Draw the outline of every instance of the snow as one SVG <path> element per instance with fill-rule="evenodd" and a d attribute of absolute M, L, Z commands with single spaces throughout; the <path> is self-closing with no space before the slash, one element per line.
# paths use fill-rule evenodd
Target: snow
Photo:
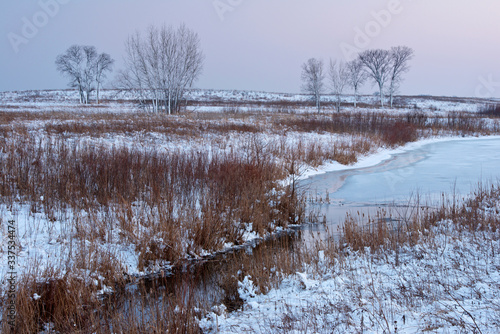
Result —
<path fill-rule="evenodd" d="M 28 275 L 38 276 L 47 271 L 53 271 L 63 277 L 67 266 L 71 266 L 75 260 L 71 255 L 79 247 L 88 247 L 88 241 L 84 244 L 73 242 L 72 236 L 75 232 L 73 227 L 69 226 L 74 214 L 70 211 L 54 213 L 55 221 L 49 220 L 42 210 L 35 210 L 28 204 L 15 204 L 11 207 L 0 205 L 0 215 L 3 222 L 13 220 L 16 225 L 16 246 L 18 250 L 16 259 L 17 263 L 17 272 L 19 276 Z M 101 249 L 102 253 L 120 259 L 120 263 L 132 273 L 138 273 L 138 256 L 133 245 L 124 245 L 116 241 L 112 242 L 92 245 Z M 0 277 L 5 277 L 8 267 L 3 262 L 0 268 Z M 7 235 L 7 224 L 1 224 L 1 232 L 5 239 Z M 95 278 L 96 273 L 90 273 L 82 271 L 82 277 Z M 2 262 L 6 261 L 7 257 L 2 255 Z M 62 259 L 67 259 L 72 262 L 63 262 Z M 0 253 L 6 250 L 1 249 Z"/>
<path fill-rule="evenodd" d="M 73 242 L 73 237 L 76 233 L 73 222 L 79 217 L 86 217 L 90 213 L 84 212 L 73 212 L 69 210 L 62 212 L 54 212 L 49 216 L 44 212 L 43 207 L 35 207 L 26 203 L 17 203 L 12 206 L 0 205 L 0 216 L 3 221 L 14 220 L 17 225 L 16 231 L 18 238 L 19 252 L 17 258 L 17 271 L 20 276 L 29 274 L 40 275 L 46 271 L 53 270 L 62 278 L 66 272 L 66 268 L 73 266 L 75 259 L 70 254 L 79 253 L 79 247 L 98 247 L 101 251 L 95 251 L 115 259 L 128 275 L 144 275 L 150 273 L 139 270 L 139 255 L 134 244 L 126 243 L 118 237 L 120 229 L 117 223 L 113 224 L 113 239 L 105 242 L 89 242 L 79 243 Z M 126 146 L 136 149 L 145 149 L 150 146 L 171 151 L 196 152 L 207 152 L 211 154 L 219 154 L 232 151 L 244 154 L 244 147 L 254 140 L 262 140 L 264 144 L 278 140 L 281 136 L 264 133 L 258 135 L 230 133 L 221 143 L 219 138 L 208 133 L 203 137 L 187 139 L 155 133 L 139 133 L 128 135 L 112 135 L 101 138 L 91 138 L 85 136 L 79 139 L 82 145 L 93 145 Z M 291 133 L 286 137 L 287 145 L 293 145 L 299 141 L 318 141 L 327 142 L 333 136 L 322 134 L 307 134 Z M 262 239 L 248 224 L 242 238 L 244 244 L 237 247 L 244 247 Z M 148 270 L 152 271 L 171 268 L 170 263 L 159 263 Z M 196 258 L 213 255 L 202 249 L 199 254 L 187 254 L 188 257 Z M 29 129 L 35 133 L 42 127 L 42 123 L 33 123 Z M 225 252 L 236 246 L 229 241 L 219 252 Z M 82 277 L 96 280 L 95 273 L 82 272 Z M 0 277 L 5 277 L 7 266 L 0 266 Z M 2 224 L 2 234 L 4 238 L 8 235 L 6 224 Z M 275 233 L 279 233 L 283 230 L 277 227 Z M 76 140 L 73 136 L 66 140 Z M 96 213 L 101 216 L 107 213 Z M 60 259 L 71 259 L 66 262 Z M 263 235 L 264 239 L 271 235 Z M 96 285 L 101 282 L 97 280 Z"/>
<path fill-rule="evenodd" d="M 397 333 L 419 333 L 427 331 L 438 333 L 458 333 L 467 332 L 498 333 L 500 322 L 500 232 L 473 233 L 460 231 L 450 221 L 442 221 L 432 232 L 437 236 L 415 247 L 406 246 L 400 250 L 398 264 L 395 252 L 387 251 L 383 254 L 351 253 L 332 264 L 321 260 L 319 270 L 310 265 L 304 272 L 299 272 L 284 279 L 278 288 L 272 289 L 267 295 L 255 294 L 251 277 L 246 277 L 240 284 L 240 295 L 246 302 L 242 310 L 229 313 L 223 309 L 209 313 L 200 323 L 206 333 L 261 333 L 263 329 L 270 333 Z"/>
<path fill-rule="evenodd" d="M 277 93 L 257 91 L 194 89 L 187 92 L 186 99 L 195 102 L 190 111 L 205 112 L 222 112 L 226 110 L 236 110 L 240 112 L 255 110 L 267 104 L 272 105 L 279 109 L 288 110 L 286 106 L 278 107 L 276 105 L 291 103 L 295 104 L 307 102 L 311 100 L 310 95 L 289 93 Z M 34 90 L 24 91 L 0 92 L 0 105 L 16 111 L 20 109 L 32 112 L 49 111 L 65 111 L 70 107 L 74 109 L 79 100 L 78 92 L 73 90 Z M 403 96 L 394 98 L 397 109 L 386 108 L 386 112 L 402 112 L 421 111 L 437 113 L 456 112 L 477 112 L 483 110 L 486 106 L 498 103 L 496 99 L 418 96 Z M 77 109 L 87 112 L 129 112 L 137 109 L 134 103 L 136 99 L 133 92 L 109 89 L 101 90 L 101 99 L 103 103 L 99 105 L 79 106 Z M 373 105 L 378 103 L 378 97 L 371 95 L 363 95 L 358 97 L 358 103 L 363 104 Z M 317 112 L 314 107 L 302 107 L 295 105 L 293 112 Z M 337 98 L 332 95 L 322 95 L 323 104 L 332 104 Z M 353 95 L 343 95 L 342 104 L 353 104 L 355 99 Z M 327 107 L 326 112 L 332 112 Z"/>
<path fill-rule="evenodd" d="M 245 301 L 244 309 L 230 314 L 221 305 L 200 322 L 205 331 L 217 333 L 232 333 L 273 331 L 300 332 L 354 332 L 375 333 L 384 332 L 413 333 L 433 329 L 438 333 L 459 332 L 464 328 L 470 333 L 476 325 L 485 333 L 496 333 L 500 327 L 500 251 L 499 235 L 472 234 L 457 230 L 448 221 L 443 221 L 433 232 L 436 236 L 431 243 L 414 248 L 406 247 L 399 254 L 401 264 L 395 265 L 395 254 L 389 252 L 386 257 L 364 254 L 350 253 L 340 262 L 329 263 L 324 250 L 316 250 L 320 265 L 319 269 L 309 266 L 284 280 L 279 287 L 264 295 L 258 294 L 251 277 L 245 277 L 239 286 L 240 297 Z M 55 221 L 49 220 L 41 208 L 35 209 L 26 203 L 17 203 L 11 207 L 0 205 L 1 222 L 13 220 L 17 223 L 18 271 L 19 275 L 39 273 L 53 268 L 62 276 L 70 263 L 61 263 L 75 246 L 69 237 L 73 232 L 67 224 L 77 213 L 68 211 L 55 213 Z M 218 152 L 240 152 L 254 137 L 266 143 L 278 140 L 282 135 L 266 133 L 255 135 L 230 133 L 223 141 L 208 134 L 204 137 L 189 140 L 155 133 L 140 133 L 102 138 L 85 138 L 89 143 L 154 146 L 171 150 Z M 8 110 L 33 112 L 67 110 L 79 99 L 76 91 L 33 91 L 29 92 L 0 92 L 0 105 Z M 225 108 L 217 105 L 203 105 L 204 102 L 245 102 L 248 106 L 237 106 L 240 112 L 250 111 L 252 104 L 277 101 L 302 102 L 310 98 L 304 95 L 258 92 L 194 90 L 189 93 L 189 97 L 201 103 L 192 110 L 203 112 L 222 112 Z M 301 181 L 331 171 L 354 170 L 375 166 L 399 154 L 421 148 L 428 144 L 464 139 L 444 137 L 423 140 L 394 149 L 381 148 L 369 155 L 360 158 L 355 165 L 346 166 L 333 161 L 315 168 L 307 166 L 300 175 Z M 407 107 L 398 113 L 421 109 L 429 112 L 478 111 L 491 101 L 474 99 L 436 100 L 426 97 L 405 98 Z M 127 274 L 134 275 L 146 274 L 138 271 L 138 256 L 133 245 L 111 240 L 98 245 L 104 254 L 117 258 Z M 79 107 L 69 110 L 83 112 L 130 112 L 136 109 L 131 93 L 108 90 L 102 92 L 102 99 L 111 101 L 97 107 Z M 299 141 L 325 143 L 341 138 L 335 135 L 289 132 L 286 136 L 286 145 L 293 145 Z M 243 237 L 245 242 L 251 243 L 260 237 L 248 225 Z M 6 256 L 1 255 L 0 277 L 4 278 L 7 270 Z M 102 278 L 91 273 L 82 272 L 82 276 L 95 280 L 96 286 L 102 284 Z M 27 125 L 32 132 L 42 127 L 42 122 L 33 122 Z M 6 244 L 6 224 L 1 224 L 3 240 L 1 244 Z M 360 102 L 373 102 L 375 96 L 360 97 Z M 489 209 L 493 214 L 500 204 L 494 202 Z M 101 292 L 111 291 L 109 287 L 102 285 Z M 345 96 L 345 102 L 353 102 L 352 96 Z M 234 246 L 227 243 L 222 252 Z M 209 255 L 203 252 L 197 256 Z"/>
<path fill-rule="evenodd" d="M 67 225 L 76 214 L 72 212 L 56 212 L 56 221 L 49 221 L 42 208 L 34 211 L 29 204 L 17 204 L 12 207 L 0 206 L 0 213 L 3 221 L 14 220 L 18 225 L 18 234 L 20 249 L 18 260 L 18 273 L 23 274 L 28 273 L 36 267 L 39 274 L 50 268 L 58 269 L 60 275 L 64 275 L 65 269 L 71 263 L 61 263 L 60 258 L 68 258 L 67 254 L 77 247 L 70 242 L 68 236 L 75 232 Z M 203 137 L 185 139 L 185 138 L 157 133 L 136 133 L 124 135 L 111 135 L 101 138 L 82 137 L 78 139 L 90 145 L 123 145 L 136 148 L 155 147 L 172 151 L 181 150 L 187 152 L 192 151 L 216 154 L 227 152 L 244 152 L 243 148 L 254 140 L 261 141 L 263 145 L 278 142 L 284 137 L 280 134 L 264 133 L 259 134 L 231 133 L 222 141 L 215 135 L 205 132 Z M 381 148 L 369 155 L 360 158 L 356 164 L 347 166 L 334 162 L 327 162 L 318 167 L 304 166 L 299 179 L 304 180 L 316 175 L 334 171 L 361 169 L 379 164 L 398 154 L 419 148 L 427 144 L 453 140 L 460 140 L 464 138 L 454 138 L 444 137 L 428 139 L 406 145 L 395 149 Z M 138 271 L 138 255 L 135 250 L 135 245 L 112 241 L 98 245 L 101 249 L 118 260 L 129 275 L 140 275 L 145 273 Z M 77 98 L 77 93 L 69 91 L 40 91 L 42 92 L 2 93 L 2 104 L 25 96 L 28 101 L 36 100 L 34 106 L 45 103 L 47 107 L 54 106 L 55 102 L 67 101 L 68 105 L 75 102 L 71 99 Z M 305 144 L 310 142 L 327 144 L 343 138 L 341 135 L 288 132 L 285 137 L 286 145 L 294 146 L 301 141 Z M 264 93 L 223 92 L 215 91 L 210 93 L 227 99 L 230 94 L 239 97 L 250 96 L 256 99 L 272 98 Z M 245 244 L 251 244 L 260 238 L 253 230 L 250 224 L 242 237 Z M 39 121 L 28 124 L 28 128 L 34 132 L 43 127 L 44 123 Z M 235 245 L 229 242 L 224 245 L 222 252 L 226 251 Z M 190 254 L 195 257 L 210 255 L 203 249 L 200 254 Z M 0 275 L 4 278 L 6 265 L 0 268 Z M 25 107 L 29 102 L 18 102 Z M 255 118 L 246 121 L 256 123 Z M 211 94 L 201 96 L 213 98 Z M 8 234 L 4 230 L 3 237 Z"/>
<path fill-rule="evenodd" d="M 464 140 L 464 137 L 431 137 L 433 138 L 423 139 L 416 142 L 406 143 L 408 144 L 395 148 L 382 147 L 377 149 L 377 151 L 365 156 L 360 157 L 357 162 L 351 165 L 344 165 L 335 161 L 329 162 L 317 167 L 309 167 L 301 173 L 299 179 L 303 180 L 311 178 L 314 176 L 332 172 L 350 170 L 354 170 L 367 168 L 375 166 L 393 158 L 396 155 L 422 148 L 427 145 L 432 144 Z M 500 139 L 500 136 L 478 136 L 476 137 L 467 137 L 466 140 L 469 141 L 496 139 Z"/>

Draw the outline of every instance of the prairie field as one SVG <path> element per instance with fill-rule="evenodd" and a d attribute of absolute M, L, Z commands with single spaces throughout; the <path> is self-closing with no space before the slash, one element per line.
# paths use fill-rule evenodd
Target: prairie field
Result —
<path fill-rule="evenodd" d="M 185 332 L 259 332 L 259 328 L 271 328 L 273 332 L 338 332 L 440 331 L 446 323 L 458 331 L 490 333 L 499 328 L 498 251 L 499 185 L 479 189 L 466 201 L 444 201 L 438 210 L 418 210 L 419 203 L 410 204 L 416 211 L 394 226 L 382 219 L 387 212 L 371 218 L 347 216 L 339 239 L 318 240 L 312 249 L 282 237 L 304 225 L 320 223 L 321 217 L 306 214 L 308 199 L 299 182 L 311 172 L 330 165 L 356 166 L 359 160 L 381 151 L 394 149 L 423 139 L 499 135 L 498 108 L 493 100 L 419 97 L 399 97 L 393 109 L 376 107 L 371 96 L 364 97 L 355 110 L 346 96 L 341 112 L 335 111 L 332 99 L 319 114 L 304 96 L 230 91 L 192 91 L 181 112 L 173 115 L 145 112 L 124 92 L 104 91 L 101 105 L 75 106 L 73 91 L 4 92 L 0 95 L 0 227 L 6 240 L 8 222 L 14 222 L 16 231 L 18 290 L 17 296 L 18 332 L 144 333 Z M 221 281 L 214 284 L 225 294 L 220 305 L 197 301 L 186 266 L 209 262 L 228 262 L 212 271 L 221 271 Z M 150 283 L 175 273 L 176 291 Z M 250 246 L 256 249 L 250 254 L 233 254 L 233 250 Z M 7 301 L 5 283 L 0 288 L 1 301 Z M 285 292 L 302 296 L 297 299 L 285 299 Z M 7 267 L 1 267 L 0 276 L 6 278 Z M 268 319 L 261 315 L 274 307 Z M 418 276 L 420 270 L 435 274 Z M 129 309 L 126 322 L 122 310 Z M 10 332 L 3 320 L 3 332 Z M 296 304 L 301 297 L 309 302 Z"/>

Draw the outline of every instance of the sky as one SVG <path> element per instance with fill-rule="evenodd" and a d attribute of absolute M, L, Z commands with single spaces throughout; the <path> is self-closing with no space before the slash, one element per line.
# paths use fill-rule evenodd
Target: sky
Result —
<path fill-rule="evenodd" d="M 330 59 L 349 60 L 358 52 L 368 49 L 388 49 L 393 46 L 404 45 L 414 48 L 415 54 L 400 90 L 403 95 L 434 95 L 480 97 L 500 97 L 500 1 L 494 0 L 239 0 L 22 0 L 11 1 L 1 0 L 0 8 L 0 91 L 67 88 L 67 79 L 57 72 L 54 60 L 73 44 L 96 46 L 99 52 L 108 53 L 117 61 L 106 85 L 111 88 L 116 73 L 124 67 L 125 43 L 127 37 L 137 31 L 144 32 L 149 26 L 178 25 L 184 23 L 199 35 L 205 58 L 203 74 L 195 84 L 195 88 L 252 90 L 291 93 L 299 93 L 301 89 L 301 65 L 310 58 L 320 58 L 327 64 Z M 363 93 L 373 93 L 378 89 L 368 82 L 363 88 Z"/>

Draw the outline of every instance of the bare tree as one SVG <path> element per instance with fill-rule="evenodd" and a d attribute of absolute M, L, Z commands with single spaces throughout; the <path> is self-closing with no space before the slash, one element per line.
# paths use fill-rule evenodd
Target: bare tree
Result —
<path fill-rule="evenodd" d="M 58 71 L 70 78 L 70 87 L 75 88 L 79 91 L 80 98 L 80 102 L 87 104 L 90 102 L 90 95 L 97 87 L 99 88 L 105 76 L 104 71 L 111 71 L 111 66 L 113 61 L 108 54 L 98 54 L 96 48 L 92 46 L 85 46 L 73 45 L 63 54 L 59 55 L 56 59 L 56 64 Z"/>
<path fill-rule="evenodd" d="M 114 61 L 108 53 L 102 53 L 97 57 L 95 65 L 95 71 L 96 93 L 96 101 L 99 105 L 100 90 L 103 82 L 106 78 L 106 72 L 111 72 Z"/>
<path fill-rule="evenodd" d="M 360 86 L 365 82 L 367 78 L 367 74 L 362 63 L 359 59 L 355 59 L 347 63 L 348 72 L 349 80 L 349 85 L 353 88 L 354 94 L 354 108 L 358 107 L 357 106 L 358 94 Z"/>
<path fill-rule="evenodd" d="M 164 111 L 170 114 L 179 111 L 181 102 L 187 89 L 191 87 L 201 74 L 204 57 L 200 49 L 200 40 L 196 33 L 188 29 L 184 24 L 176 29 L 164 26 L 160 28 L 150 27 L 144 38 L 138 33 L 129 37 L 126 43 L 126 69 L 120 75 L 119 80 L 122 87 L 132 90 L 137 93 L 139 99 L 145 106 L 151 106 L 154 112 Z"/>
<path fill-rule="evenodd" d="M 341 100 L 342 95 L 345 88 L 349 82 L 349 71 L 346 63 L 342 62 L 337 63 L 336 61 L 330 60 L 329 74 L 331 82 L 331 87 L 334 94 L 336 98 L 336 106 L 337 112 L 340 112 Z"/>
<path fill-rule="evenodd" d="M 406 46 L 400 46 L 396 47 L 392 47 L 390 51 L 391 65 L 391 69 L 389 89 L 390 99 L 390 105 L 392 109 L 393 103 L 393 96 L 397 91 L 401 82 L 403 81 L 402 75 L 409 71 L 409 66 L 408 62 L 413 58 L 414 54 L 414 50 Z"/>
<path fill-rule="evenodd" d="M 359 54 L 359 59 L 363 64 L 367 70 L 368 76 L 372 78 L 377 84 L 379 88 L 381 105 L 384 106 L 384 86 L 389 78 L 392 69 L 391 64 L 391 56 L 388 50 L 377 49 L 375 50 L 366 50 Z"/>
<path fill-rule="evenodd" d="M 77 88 L 79 92 L 80 98 L 80 103 L 84 103 L 83 76 L 82 70 L 83 70 L 84 55 L 81 47 L 76 45 L 72 45 L 64 54 L 58 56 L 56 59 L 57 70 L 70 78 L 70 87 Z"/>
<path fill-rule="evenodd" d="M 125 44 L 126 50 L 126 56 L 125 61 L 126 69 L 120 72 L 118 81 L 120 86 L 135 92 L 141 104 L 145 106 L 149 106 L 148 102 L 151 102 L 153 111 L 158 111 L 160 98 L 155 84 L 153 75 L 158 65 L 150 63 L 146 57 L 146 50 L 140 34 L 136 31 L 135 35 L 129 37 Z"/>
<path fill-rule="evenodd" d="M 320 112 L 321 104 L 321 95 L 324 89 L 324 85 L 323 81 L 325 77 L 323 71 L 323 60 L 312 58 L 302 65 L 302 73 L 301 77 L 303 82 L 302 89 L 305 92 L 311 94 L 315 102 L 318 112 Z"/>
<path fill-rule="evenodd" d="M 82 79 L 84 95 L 84 103 L 86 104 L 90 103 L 90 94 L 95 90 L 96 66 L 96 62 L 98 55 L 96 48 L 92 46 L 82 46 L 82 51 L 84 55 L 84 59 L 82 71 Z"/>

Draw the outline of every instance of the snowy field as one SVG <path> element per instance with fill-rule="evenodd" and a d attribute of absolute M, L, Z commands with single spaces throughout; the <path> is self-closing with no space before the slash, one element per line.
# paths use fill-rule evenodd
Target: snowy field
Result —
<path fill-rule="evenodd" d="M 348 245 L 339 253 L 323 242 L 314 243 L 307 252 L 313 253 L 313 260 L 305 264 L 301 270 L 284 278 L 280 284 L 264 295 L 260 293 L 251 276 L 245 277 L 239 284 L 239 294 L 245 303 L 242 309 L 234 312 L 228 312 L 223 304 L 213 308 L 211 313 L 201 321 L 202 328 L 209 333 L 368 333 L 498 333 L 500 325 L 500 234 L 498 229 L 500 220 L 500 186 L 496 183 L 491 188 L 475 189 L 458 213 L 450 211 L 432 225 L 419 231 L 419 242 L 412 245 L 404 244 L 395 249 L 388 245 L 379 248 L 354 250 Z M 341 166 L 333 164 L 311 172 L 310 177 L 323 172 L 344 170 L 348 168 L 366 168 L 389 158 L 391 154 L 411 151 L 431 143 L 443 143 L 451 140 L 443 138 L 427 140 L 410 144 L 392 151 L 384 150 L 363 159 L 354 166 Z M 455 154 L 450 162 L 459 166 L 462 160 Z M 413 218 L 405 217 L 402 223 L 409 223 Z M 476 139 L 469 139 L 467 143 L 478 143 Z"/>
<path fill-rule="evenodd" d="M 310 96 L 302 94 L 273 93 L 254 91 L 222 90 L 207 90 L 195 89 L 188 92 L 186 96 L 188 103 L 188 110 L 204 112 L 208 111 L 219 112 L 231 109 L 242 111 L 258 109 L 264 107 L 276 107 L 281 106 L 284 110 L 292 104 L 294 112 L 315 112 L 315 108 L 298 107 L 310 101 Z M 80 100 L 77 92 L 72 90 L 35 90 L 37 91 L 9 92 L 0 92 L 0 102 L 3 107 L 16 109 L 36 111 L 53 110 L 64 110 L 64 107 L 73 106 Z M 499 100 L 493 99 L 465 98 L 451 97 L 412 96 L 395 97 L 394 104 L 396 108 L 392 110 L 386 110 L 392 112 L 397 111 L 401 112 L 416 110 L 441 113 L 452 112 L 477 112 L 492 104 L 497 104 Z M 133 110 L 137 108 L 134 103 L 136 97 L 132 92 L 115 90 L 102 90 L 101 95 L 103 106 L 92 106 L 84 109 L 96 111 L 120 112 Z M 358 104 L 369 110 L 370 106 L 379 104 L 378 96 L 363 95 L 358 97 Z M 326 107 L 326 111 L 331 111 L 336 97 L 331 95 L 323 95 L 322 101 Z M 342 104 L 349 108 L 354 102 L 355 98 L 351 95 L 343 95 Z"/>
<path fill-rule="evenodd" d="M 270 148 L 278 145 L 290 147 L 317 145 L 319 147 L 332 147 L 344 142 L 349 143 L 354 140 L 351 135 L 296 131 L 289 131 L 284 134 L 277 133 L 267 125 L 266 119 L 258 119 L 255 114 L 244 118 L 237 117 L 226 119 L 191 120 L 181 115 L 174 118 L 179 120 L 180 127 L 194 124 L 201 128 L 209 128 L 213 123 L 240 126 L 248 125 L 257 127 L 259 133 L 246 133 L 230 131 L 221 135 L 208 130 L 187 136 L 157 132 L 134 131 L 125 133 L 104 133 L 96 137 L 83 134 L 63 134 L 67 141 L 75 141 L 82 145 L 113 147 L 125 146 L 135 150 L 142 150 L 147 147 L 153 147 L 157 150 L 187 154 L 191 152 L 206 152 L 209 156 L 229 154 L 233 152 L 244 155 L 248 147 L 257 144 Z M 31 204 L 18 201 L 11 204 L 0 205 L 0 211 L 3 221 L 14 220 L 18 225 L 20 250 L 19 267 L 21 273 L 29 273 L 36 267 L 39 274 L 50 268 L 58 268 L 63 275 L 66 271 L 67 261 L 76 247 L 67 235 L 72 233 L 72 226 L 69 222 L 88 217 L 89 213 L 70 210 L 58 211 L 49 216 L 42 206 L 38 209 Z M 133 113 L 135 106 L 132 101 L 133 97 L 127 93 L 107 90 L 103 91 L 102 98 L 107 102 L 101 106 L 91 106 L 80 109 L 77 104 L 78 94 L 73 91 L 37 91 L 0 93 L 1 106 L 4 110 L 16 112 L 53 112 L 55 116 L 33 122 L 29 118 L 21 123 L 15 120 L 13 124 L 28 127 L 29 133 L 36 138 L 52 138 L 45 133 L 48 124 L 63 125 L 75 123 L 85 123 L 86 116 L 95 113 Z M 448 140 L 447 137 L 427 139 L 398 148 L 376 147 L 359 156 L 356 163 L 347 165 L 326 159 L 322 159 L 319 166 L 305 163 L 301 166 L 299 178 L 306 178 L 314 174 L 338 170 L 362 168 L 375 165 L 405 150 L 410 150 L 426 143 Z M 195 90 L 190 92 L 188 98 L 198 102 L 222 101 L 226 103 L 241 101 L 252 104 L 258 102 L 303 102 L 308 98 L 304 95 L 278 94 L 260 92 Z M 99 245 L 99 249 L 113 255 L 127 274 L 131 275 L 147 273 L 139 269 L 138 253 L 134 244 L 120 242 L 116 233 L 112 239 Z M 400 99 L 408 100 L 411 105 L 422 103 L 427 109 L 431 105 L 442 113 L 457 110 L 479 110 L 487 101 L 458 99 L 454 102 L 413 97 Z M 243 235 L 242 242 L 250 242 L 259 236 L 251 229 Z M 211 254 L 209 250 L 202 249 L 196 252 L 191 252 L 191 256 L 197 257 Z M 219 251 L 232 247 L 233 243 L 229 239 Z M 371 102 L 375 97 L 366 97 L 361 98 L 365 102 Z M 59 112 L 66 115 L 59 120 L 57 116 Z M 76 119 L 71 119 L 71 112 L 76 113 Z M 346 101 L 352 102 L 352 97 L 346 97 Z M 165 264 L 158 263 L 157 269 Z M 435 109 L 427 111 L 434 113 Z"/>
<path fill-rule="evenodd" d="M 131 93 L 108 90 L 103 92 L 101 105 L 79 106 L 77 92 L 68 91 L 0 92 L 1 130 L 4 134 L 0 159 L 34 177 L 40 163 L 51 163 L 51 169 L 43 178 L 44 187 L 66 172 L 58 163 L 59 158 L 71 164 L 67 154 L 99 160 L 96 154 L 104 153 L 113 158 L 128 153 L 130 165 L 138 157 L 147 156 L 147 166 L 164 157 L 202 161 L 208 166 L 220 159 L 230 164 L 241 163 L 247 171 L 258 173 L 254 167 L 270 166 L 274 172 L 264 193 L 251 199 L 250 210 L 234 220 L 235 231 L 214 240 L 214 245 L 204 243 L 205 234 L 195 235 L 194 227 L 183 230 L 183 221 L 191 221 L 201 226 L 208 209 L 219 205 L 202 202 L 208 188 L 198 189 L 188 188 L 173 207 L 165 209 L 161 204 L 148 202 L 155 190 L 150 182 L 140 199 L 120 197 L 109 202 L 93 203 L 87 207 L 80 203 L 54 203 L 35 187 L 24 195 L 23 189 L 5 190 L 12 180 L 7 169 L 1 179 L 6 195 L 0 206 L 2 245 L 7 244 L 7 221 L 16 221 L 19 276 L 41 281 L 48 277 L 61 278 L 69 273 L 83 279 L 98 294 L 112 291 L 114 274 L 138 276 L 162 272 L 171 268 L 175 261 L 200 259 L 263 238 L 287 228 L 300 220 L 275 212 L 289 204 L 278 202 L 288 196 L 289 186 L 294 182 L 320 173 L 373 166 L 397 154 L 431 143 L 459 137 L 497 134 L 498 124 L 491 119 L 475 123 L 476 128 L 469 129 L 468 119 L 494 101 L 460 98 L 404 97 L 396 99 L 397 109 L 382 109 L 369 107 L 378 98 L 363 95 L 361 112 L 380 112 L 383 121 L 395 122 L 394 131 L 408 113 L 421 112 L 430 117 L 428 121 L 433 126 L 409 127 L 416 135 L 400 144 L 392 138 L 383 123 L 380 132 L 364 134 L 361 130 L 343 132 L 331 129 L 336 123 L 330 119 L 332 107 L 325 109 L 325 115 L 312 115 L 316 110 L 305 105 L 307 95 L 233 91 L 194 90 L 189 93 L 187 112 L 169 117 L 145 114 L 139 110 Z M 347 252 L 340 260 L 328 257 L 326 249 L 316 248 L 317 264 L 304 264 L 303 270 L 283 279 L 282 283 L 266 295 L 257 294 L 250 276 L 240 283 L 240 296 L 246 302 L 242 310 L 230 314 L 220 305 L 200 322 L 204 331 L 217 333 L 280 332 L 396 332 L 413 333 L 425 331 L 494 333 L 499 326 L 499 279 L 498 232 L 482 233 L 461 230 L 446 219 L 427 231 L 436 237 L 414 247 L 406 246 L 398 252 L 399 262 L 396 266 L 393 253 Z M 254 221 L 248 221 L 257 205 L 266 201 L 273 212 L 272 221 L 261 227 Z M 464 117 L 465 126 L 447 129 L 442 123 L 450 119 L 447 115 L 458 111 L 474 113 Z M 180 233 L 159 231 L 154 227 L 165 215 L 164 208 L 169 219 L 182 227 Z M 483 208 L 489 214 L 498 216 L 499 203 L 496 199 Z M 180 241 L 174 250 L 163 258 L 149 254 L 174 249 L 168 238 Z M 2 249 L 1 281 L 7 273 L 5 250 Z M 215 221 L 231 218 L 232 210 L 223 209 L 222 219 L 211 218 Z M 343 103 L 352 103 L 354 97 L 346 96 Z M 369 121 L 380 126 L 377 116 Z M 82 189 L 92 188 L 92 184 L 82 184 Z M 21 184 L 22 172 L 15 181 Z M 325 97 L 325 102 L 332 101 L 334 97 Z M 93 174 L 90 169 L 81 175 Z"/>
<path fill-rule="evenodd" d="M 35 210 L 31 204 L 19 202 L 12 205 L 0 204 L 0 212 L 3 222 L 16 221 L 20 247 L 18 269 L 20 273 L 40 274 L 51 268 L 59 270 L 62 276 L 65 272 L 72 254 L 78 246 L 68 236 L 74 232 L 73 222 L 86 217 L 91 213 L 81 212 L 76 213 L 70 210 L 56 212 L 51 215 L 47 215 L 42 206 Z M 222 154 L 232 151 L 243 151 L 245 146 L 250 142 L 255 140 L 255 136 L 234 135 L 226 139 L 231 143 L 228 147 L 222 148 L 219 144 L 214 145 L 209 141 L 201 142 L 193 141 L 186 148 L 187 142 L 179 140 L 171 141 L 156 138 L 145 142 L 145 138 L 134 138 L 122 137 L 110 139 L 89 140 L 88 145 L 125 145 L 135 147 L 134 142 L 140 142 L 142 146 L 147 145 L 153 145 L 165 150 L 173 150 L 182 145 L 186 153 L 190 151 L 210 151 L 214 154 Z M 414 150 L 427 144 L 464 139 L 460 137 L 453 138 L 445 137 L 424 140 L 396 148 L 378 148 L 371 154 L 361 157 L 358 162 L 350 165 L 344 165 L 332 160 L 316 167 L 304 165 L 298 180 L 303 180 L 316 175 L 337 171 L 361 169 L 375 166 L 391 158 L 395 155 Z M 169 268 L 169 264 L 159 262 L 157 266 L 146 269 L 139 270 L 139 254 L 134 244 L 125 242 L 119 237 L 118 231 L 112 240 L 98 244 L 100 251 L 114 256 L 127 275 L 144 275 L 156 270 Z M 331 135 L 307 134 L 290 134 L 287 142 L 287 146 L 315 142 L 335 143 Z M 242 242 L 250 244 L 262 237 L 248 226 L 246 231 L 243 235 Z M 267 135 L 258 138 L 264 143 L 275 143 L 279 141 L 279 137 Z M 186 256 L 192 258 L 210 255 L 210 251 L 200 250 L 200 253 L 193 252 Z M 233 242 L 227 241 L 219 251 L 223 252 L 234 246 Z M 8 266 L 0 266 L 0 276 L 4 276 Z M 7 227 L 5 223 L 3 229 L 4 243 L 7 239 Z M 120 231 L 120 225 L 113 223 L 115 230 Z M 85 276 L 90 273 L 81 273 Z M 290 182 L 286 179 L 284 183 Z"/>
<path fill-rule="evenodd" d="M 413 247 L 406 246 L 399 250 L 399 254 L 389 250 L 373 254 L 368 249 L 363 252 L 350 252 L 339 260 L 326 257 L 324 251 L 320 250 L 317 255 L 319 260 L 316 266 L 305 266 L 302 271 L 285 278 L 279 286 L 265 295 L 258 294 L 250 276 L 240 283 L 239 294 L 246 301 L 242 310 L 227 314 L 222 305 L 202 320 L 202 328 L 209 333 L 421 333 L 498 333 L 500 326 L 500 244 L 498 231 L 485 231 L 477 232 L 463 231 L 452 222 L 444 220 L 428 231 L 433 237 Z M 493 203 L 486 203 L 482 209 L 498 221 L 500 204 L 497 198 Z"/>

